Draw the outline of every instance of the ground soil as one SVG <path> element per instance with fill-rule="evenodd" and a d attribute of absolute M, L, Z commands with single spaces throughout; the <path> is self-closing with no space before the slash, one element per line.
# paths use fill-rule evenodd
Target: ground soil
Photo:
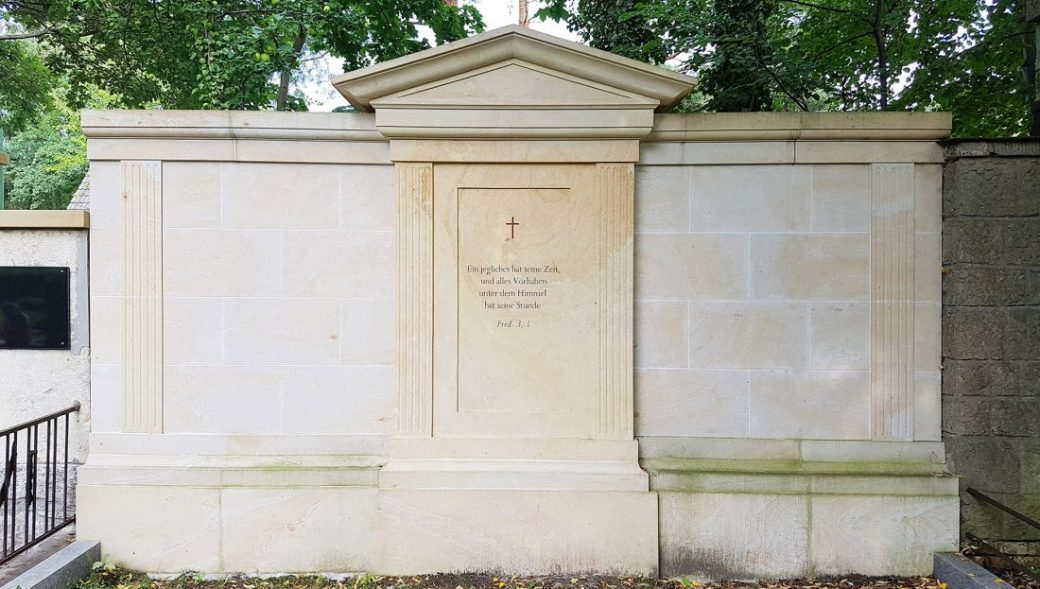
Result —
<path fill-rule="evenodd" d="M 784 580 L 780 581 L 703 583 L 686 578 L 662 579 L 650 579 L 633 577 L 581 576 L 498 577 L 493 575 L 472 574 L 462 575 L 437 575 L 410 577 L 382 577 L 360 576 L 338 580 L 321 577 L 279 577 L 266 579 L 245 577 L 231 577 L 215 580 L 189 574 L 170 580 L 153 580 L 144 575 L 114 568 L 98 570 L 77 589 L 946 589 L 945 585 L 930 577 L 863 577 L 855 576 L 810 580 Z"/>

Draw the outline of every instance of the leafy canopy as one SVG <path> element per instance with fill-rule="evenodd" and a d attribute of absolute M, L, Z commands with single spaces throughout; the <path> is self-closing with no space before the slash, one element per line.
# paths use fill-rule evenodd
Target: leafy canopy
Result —
<path fill-rule="evenodd" d="M 566 21 L 570 29 L 594 46 L 653 63 L 669 63 L 702 79 L 697 93 L 682 105 L 685 110 L 732 111 L 781 110 L 946 110 L 954 113 L 955 135 L 1016 135 L 1030 130 L 1030 108 L 1036 108 L 1036 76 L 1027 54 L 1036 30 L 1023 16 L 1024 3 L 1011 0 L 716 0 L 550 0 L 537 16 Z M 1040 133 L 1040 121 L 1033 120 L 1033 133 Z"/>
<path fill-rule="evenodd" d="M 441 0 L 53 0 L 24 1 L 0 0 L 0 14 L 47 47 L 46 60 L 49 69 L 67 78 L 69 103 L 76 107 L 84 105 L 92 85 L 118 96 L 124 106 L 193 109 L 223 109 L 306 108 L 301 96 L 288 97 L 283 89 L 291 76 L 302 74 L 306 59 L 327 54 L 342 59 L 347 71 L 423 49 L 429 44 L 420 38 L 418 26 L 428 26 L 438 43 L 458 39 L 483 29 L 482 19 L 473 6 L 454 7 Z"/>

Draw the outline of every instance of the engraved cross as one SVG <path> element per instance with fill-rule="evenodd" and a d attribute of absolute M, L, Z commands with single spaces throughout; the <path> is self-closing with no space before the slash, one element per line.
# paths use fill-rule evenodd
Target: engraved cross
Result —
<path fill-rule="evenodd" d="M 506 223 L 506 225 L 510 226 L 511 234 L 511 239 L 515 239 L 515 227 L 520 224 L 515 221 L 515 216 L 511 216 L 511 221 Z"/>

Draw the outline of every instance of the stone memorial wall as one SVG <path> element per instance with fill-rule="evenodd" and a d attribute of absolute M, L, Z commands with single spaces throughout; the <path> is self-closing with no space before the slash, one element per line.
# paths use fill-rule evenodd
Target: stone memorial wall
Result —
<path fill-rule="evenodd" d="M 339 77 L 334 84 L 362 113 L 84 112 L 92 179 L 91 275 L 92 389 L 96 407 L 88 464 L 81 470 L 79 534 L 101 540 L 109 559 L 152 572 L 280 572 L 591 571 L 734 578 L 927 573 L 933 552 L 957 548 L 957 484 L 945 471 L 939 421 L 941 150 L 935 142 L 949 133 L 950 118 L 942 114 L 834 114 L 662 115 L 691 89 L 692 79 L 511 26 Z"/>

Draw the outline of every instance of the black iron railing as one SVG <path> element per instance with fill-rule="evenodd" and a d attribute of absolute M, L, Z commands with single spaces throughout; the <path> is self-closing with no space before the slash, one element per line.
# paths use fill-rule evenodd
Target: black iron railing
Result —
<path fill-rule="evenodd" d="M 0 431 L 0 444 L 3 450 L 2 479 L 0 486 L 0 514 L 2 518 L 0 564 L 14 558 L 74 521 L 75 515 L 70 489 L 70 465 L 69 450 L 70 416 L 81 407 L 77 401 L 72 407 Z"/>

